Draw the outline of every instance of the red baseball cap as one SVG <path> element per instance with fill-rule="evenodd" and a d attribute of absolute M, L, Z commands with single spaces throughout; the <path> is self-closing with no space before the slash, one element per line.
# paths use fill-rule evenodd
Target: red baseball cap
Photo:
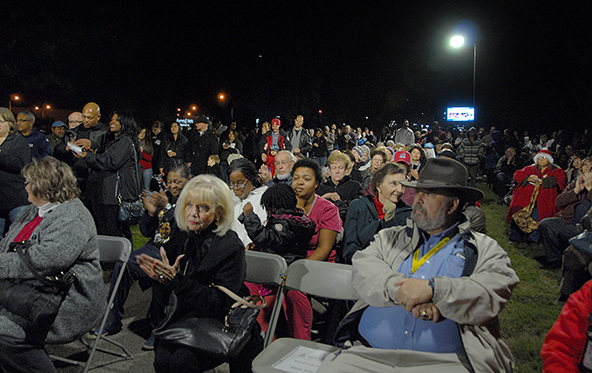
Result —
<path fill-rule="evenodd" d="M 395 152 L 393 162 L 396 163 L 404 163 L 409 166 L 411 166 L 411 156 L 409 152 L 402 150 Z"/>
<path fill-rule="evenodd" d="M 274 118 L 271 122 L 272 125 L 276 125 L 281 126 L 281 123 L 280 119 L 276 118 Z"/>

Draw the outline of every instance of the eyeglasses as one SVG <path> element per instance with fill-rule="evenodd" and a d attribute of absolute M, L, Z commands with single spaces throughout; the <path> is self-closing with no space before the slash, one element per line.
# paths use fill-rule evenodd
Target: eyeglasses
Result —
<path fill-rule="evenodd" d="M 73 124 L 75 123 L 82 124 L 83 122 L 82 120 L 78 121 L 76 120 L 69 120 L 68 122 Z"/>
<path fill-rule="evenodd" d="M 289 161 L 276 161 L 273 163 L 277 166 L 282 165 L 287 165 L 293 162 Z"/>
<path fill-rule="evenodd" d="M 247 185 L 249 181 L 243 181 L 245 182 L 237 183 L 229 183 L 230 190 L 231 189 L 242 189 Z"/>

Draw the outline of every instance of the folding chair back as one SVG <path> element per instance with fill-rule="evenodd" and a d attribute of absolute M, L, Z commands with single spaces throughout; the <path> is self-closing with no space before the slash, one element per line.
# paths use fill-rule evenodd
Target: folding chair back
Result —
<path fill-rule="evenodd" d="M 281 312 L 281 308 L 284 294 L 283 289 L 286 278 L 287 268 L 287 264 L 284 258 L 276 254 L 266 253 L 248 250 L 246 253 L 246 260 L 247 266 L 246 281 L 257 284 L 274 285 L 278 287 L 276 299 L 272 311 L 268 328 L 264 340 L 264 348 L 272 341 L 279 316 Z"/>
<path fill-rule="evenodd" d="M 350 265 L 302 259 L 294 262 L 289 266 L 285 287 L 288 289 L 301 291 L 308 294 L 321 297 L 339 300 L 355 300 L 359 298 L 351 285 L 352 266 Z"/>
<path fill-rule="evenodd" d="M 274 285 L 283 285 L 288 267 L 284 258 L 276 254 L 247 250 L 246 253 L 246 260 L 247 266 L 246 281 L 259 284 Z"/>
<path fill-rule="evenodd" d="M 100 261 L 103 263 L 120 261 L 127 264 L 129 258 L 131 253 L 132 246 L 129 240 L 125 238 L 121 237 L 106 236 L 102 235 L 98 235 L 97 237 L 100 255 Z"/>
<path fill-rule="evenodd" d="M 310 295 L 340 300 L 352 300 L 359 299 L 351 284 L 352 266 L 343 264 L 324 262 L 304 259 L 293 262 L 289 267 L 286 279 L 285 289 L 302 291 Z M 289 338 L 280 338 L 271 343 L 255 358 L 252 364 L 252 370 L 257 373 L 283 372 L 273 367 L 275 363 L 300 346 L 327 352 L 335 352 L 337 347 L 312 341 L 308 341 Z"/>

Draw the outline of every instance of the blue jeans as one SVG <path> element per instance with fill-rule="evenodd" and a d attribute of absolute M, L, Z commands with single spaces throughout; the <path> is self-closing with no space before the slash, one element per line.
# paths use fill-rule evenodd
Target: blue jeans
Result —
<path fill-rule="evenodd" d="M 145 254 L 154 258 L 161 259 L 159 246 L 150 241 L 148 244 L 132 252 L 129 259 L 120 283 L 117 293 L 115 297 L 113 306 L 109 313 L 107 321 L 105 325 L 105 331 L 111 333 L 115 333 L 121 330 L 122 326 L 122 320 L 124 312 L 124 305 L 133 284 L 141 279 L 149 279 L 149 277 L 140 267 L 136 260 L 136 255 Z M 117 277 L 121 271 L 122 264 L 119 261 L 115 266 L 113 271 L 111 284 L 108 297 L 111 297 L 115 283 Z"/>
<path fill-rule="evenodd" d="M 24 205 L 15 208 L 9 211 L 8 216 L 9 223 L 8 227 L 16 220 L 22 211 L 26 209 L 29 205 Z M 6 219 L 4 219 L 0 218 L 0 239 L 4 238 L 4 234 L 6 227 Z"/>

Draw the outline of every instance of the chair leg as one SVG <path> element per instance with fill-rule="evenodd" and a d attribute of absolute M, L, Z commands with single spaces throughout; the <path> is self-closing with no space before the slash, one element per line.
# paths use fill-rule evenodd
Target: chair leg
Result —
<path fill-rule="evenodd" d="M 273 339 L 277 325 L 278 319 L 282 309 L 283 299 L 284 295 L 284 291 L 283 287 L 279 287 L 277 291 L 276 299 L 274 304 L 266 334 L 264 340 L 264 349 L 273 341 Z"/>

